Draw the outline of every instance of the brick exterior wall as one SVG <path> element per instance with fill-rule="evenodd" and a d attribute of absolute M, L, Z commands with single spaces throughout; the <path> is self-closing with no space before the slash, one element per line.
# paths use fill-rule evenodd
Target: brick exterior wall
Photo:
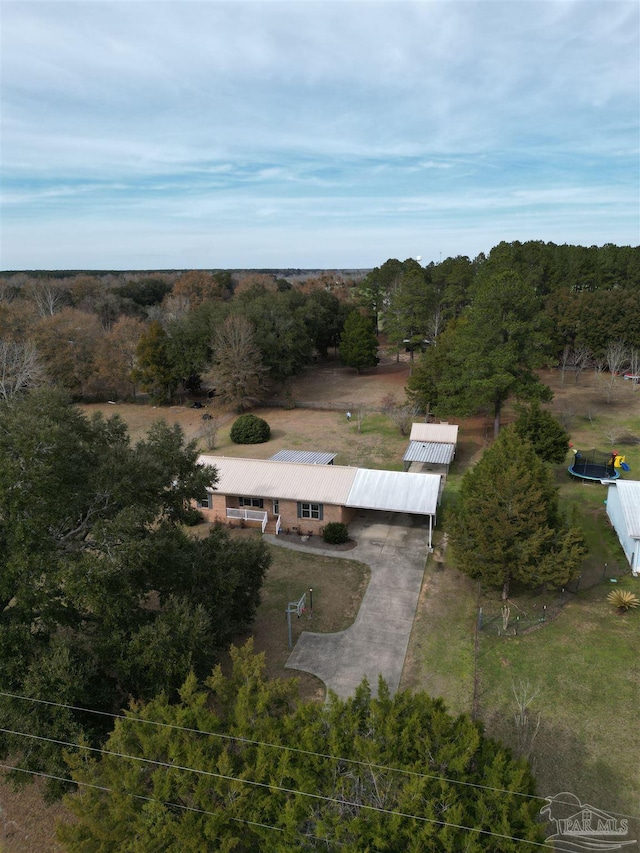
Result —
<path fill-rule="evenodd" d="M 284 532 L 299 532 L 303 534 L 311 533 L 315 535 L 320 534 L 325 525 L 329 522 L 341 522 L 347 525 L 352 521 L 358 511 L 353 508 L 330 504 L 323 504 L 323 519 L 298 518 L 298 501 L 280 500 L 278 509 L 281 519 L 281 527 Z M 228 520 L 226 514 L 226 508 L 239 508 L 239 500 L 237 496 L 226 496 L 218 493 L 210 494 L 211 508 L 198 508 L 207 522 L 219 521 L 226 524 Z M 268 512 L 269 520 L 275 520 L 273 509 L 273 500 L 269 498 L 264 498 L 264 511 Z M 247 521 L 247 526 L 251 525 L 255 526 L 259 523 Z M 239 524 L 238 519 L 233 522 Z"/>

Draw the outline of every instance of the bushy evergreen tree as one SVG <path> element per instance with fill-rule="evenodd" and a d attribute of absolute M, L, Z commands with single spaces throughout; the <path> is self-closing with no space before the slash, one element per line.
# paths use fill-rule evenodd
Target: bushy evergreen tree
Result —
<path fill-rule="evenodd" d="M 511 426 L 503 430 L 497 441 L 464 476 L 457 504 L 451 515 L 448 527 L 458 566 L 472 577 L 481 579 L 485 585 L 500 588 L 504 599 L 508 598 L 511 581 L 516 580 L 532 588 L 543 584 L 562 587 L 576 574 L 586 553 L 583 536 L 579 530 L 567 527 L 560 514 L 552 470 L 536 453 L 531 444 Z"/>
<path fill-rule="evenodd" d="M 145 705 L 132 708 L 125 720 L 118 720 L 106 748 L 111 752 L 97 759 L 79 751 L 69 759 L 75 780 L 95 787 L 82 787 L 69 803 L 77 818 L 58 832 L 69 853 L 90 851 L 204 850 L 287 853 L 291 851 L 387 851 L 431 851 L 435 853 L 523 853 L 545 838 L 536 818 L 539 807 L 529 766 L 484 734 L 467 716 L 451 717 L 441 700 L 404 691 L 392 697 L 382 680 L 375 698 L 365 680 L 348 701 L 331 695 L 327 705 L 296 702 L 292 681 L 264 680 L 264 656 L 254 656 L 250 647 L 232 650 L 233 670 L 226 679 L 218 667 L 203 689 L 192 675 L 185 681 L 177 705 L 162 696 Z"/>
<path fill-rule="evenodd" d="M 376 366 L 378 362 L 377 353 L 378 343 L 370 316 L 364 315 L 357 311 L 353 311 L 346 318 L 340 341 L 340 359 L 345 366 L 354 367 L 360 373 L 362 369 Z"/>
<path fill-rule="evenodd" d="M 560 422 L 549 412 L 541 407 L 537 400 L 528 405 L 521 405 L 517 407 L 518 415 L 515 425 L 515 430 L 521 438 L 529 441 L 540 458 L 549 462 L 559 464 L 565 460 L 569 447 L 569 435 Z"/>
<path fill-rule="evenodd" d="M 230 433 L 230 437 L 233 442 L 237 444 L 252 444 L 263 443 L 269 440 L 270 436 L 270 429 L 269 425 L 265 420 L 250 413 L 239 416 L 231 427 Z"/>

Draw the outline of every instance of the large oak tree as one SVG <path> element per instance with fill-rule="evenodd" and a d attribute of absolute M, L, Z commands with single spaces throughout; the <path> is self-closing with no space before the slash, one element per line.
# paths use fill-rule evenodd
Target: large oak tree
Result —
<path fill-rule="evenodd" d="M 171 696 L 191 669 L 205 676 L 232 638 L 251 624 L 270 554 L 259 540 L 232 541 L 221 527 L 202 540 L 187 536 L 183 527 L 190 502 L 216 480 L 215 470 L 198 467 L 195 443 L 185 444 L 180 427 L 157 422 L 144 439 L 132 445 L 124 422 L 117 417 L 88 419 L 56 393 L 33 393 L 22 400 L 14 399 L 0 405 L 0 687 L 2 691 L 114 712 L 131 697 L 150 697 L 162 690 Z M 77 711 L 35 706 L 26 714 L 24 703 L 1 698 L 0 705 L 5 728 L 51 737 L 99 739 L 106 718 L 90 718 Z M 3 736 L 0 752 L 20 750 L 26 769 L 60 768 L 60 750 L 46 743 Z"/>

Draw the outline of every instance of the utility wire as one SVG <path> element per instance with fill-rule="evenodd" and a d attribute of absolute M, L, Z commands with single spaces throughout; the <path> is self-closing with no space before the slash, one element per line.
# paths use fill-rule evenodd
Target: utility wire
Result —
<path fill-rule="evenodd" d="M 441 775 L 424 773 L 356 759 L 346 758 L 325 753 L 316 752 L 286 745 L 271 743 L 217 732 L 213 732 L 142 718 L 92 709 L 0 691 L 0 697 L 4 697 L 76 711 L 104 716 L 125 721 L 144 723 L 163 728 L 208 736 L 223 740 L 293 752 L 298 754 L 361 766 L 378 770 L 385 770 L 419 778 L 425 778 L 478 789 L 546 802 L 549 798 L 523 792 L 509 790 L 451 778 Z M 608 811 L 610 815 L 640 821 L 640 816 Z M 555 803 L 574 806 L 575 802 L 553 799 Z"/>
<path fill-rule="evenodd" d="M 162 768 L 186 771 L 198 775 L 280 792 L 291 795 L 306 797 L 318 801 L 353 807 L 382 814 L 411 819 L 424 823 L 432 824 L 507 840 L 515 841 L 544 849 L 554 850 L 553 846 L 542 842 L 533 841 L 492 831 L 425 817 L 371 805 L 285 787 L 270 783 L 241 778 L 226 774 L 184 766 L 169 762 L 165 762 L 89 746 L 2 728 L 0 732 L 11 735 L 24 737 L 34 740 L 47 742 L 66 747 L 70 747 L 156 766 Z"/>
<path fill-rule="evenodd" d="M 90 788 L 109 793 L 115 793 L 137 799 L 200 814 L 217 817 L 219 813 L 179 803 L 159 799 L 86 782 L 79 782 L 73 779 L 39 771 L 29 770 L 0 763 L 0 769 L 24 773 L 30 775 Z M 229 816 L 225 814 L 226 819 L 251 826 L 285 833 L 285 829 L 268 824 Z M 304 837 L 323 842 L 330 842 L 344 847 L 343 842 L 336 841 L 331 839 L 310 834 L 304 834 Z"/>

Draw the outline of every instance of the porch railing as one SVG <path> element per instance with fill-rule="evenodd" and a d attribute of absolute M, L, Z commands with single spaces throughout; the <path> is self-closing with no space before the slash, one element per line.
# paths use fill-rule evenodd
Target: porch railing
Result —
<path fill-rule="evenodd" d="M 281 527 L 281 517 L 282 516 L 278 515 L 276 520 L 275 531 L 276 535 L 278 535 L 280 531 Z"/>
<path fill-rule="evenodd" d="M 227 508 L 226 513 L 227 518 L 244 520 L 249 521 L 255 521 L 260 522 L 262 531 L 264 533 L 267 523 L 269 513 L 255 510 L 240 508 Z"/>

